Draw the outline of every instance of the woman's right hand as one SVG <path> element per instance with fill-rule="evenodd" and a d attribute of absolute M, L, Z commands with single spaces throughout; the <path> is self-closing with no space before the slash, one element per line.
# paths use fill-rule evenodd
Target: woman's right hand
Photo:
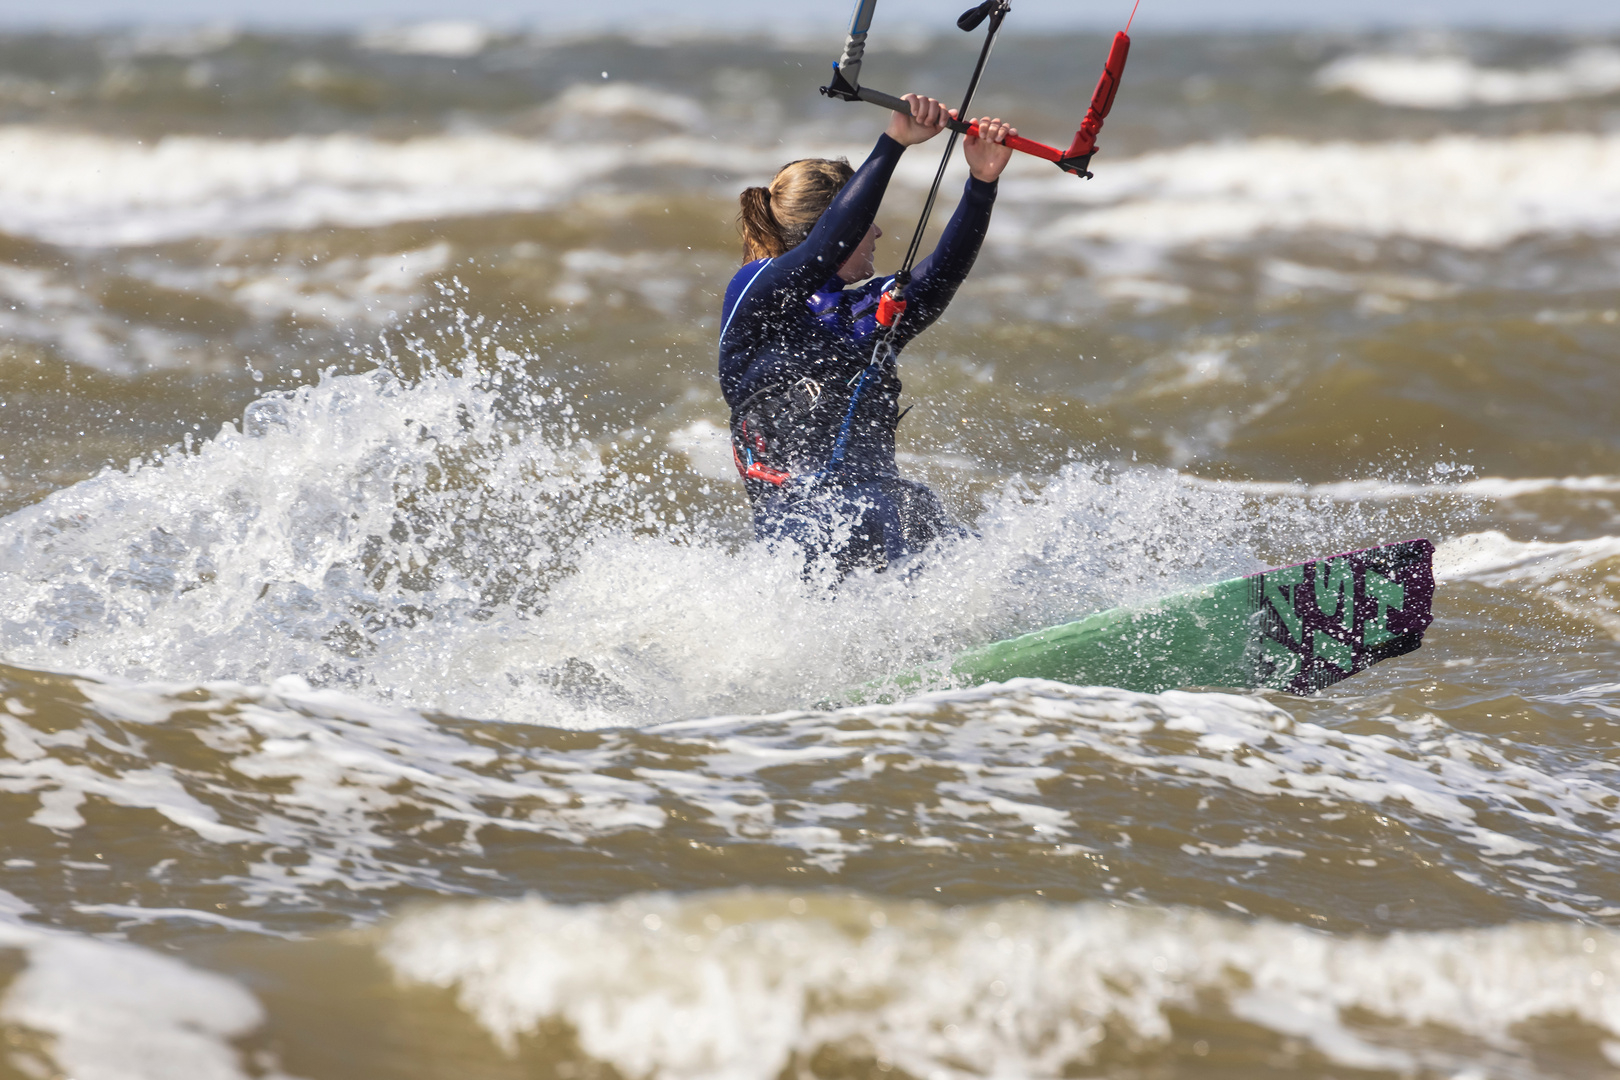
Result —
<path fill-rule="evenodd" d="M 891 138 L 905 146 L 915 145 L 926 141 L 943 130 L 949 118 L 949 112 L 943 104 L 935 99 L 914 94 L 904 94 L 901 99 L 911 104 L 911 114 L 893 113 L 886 132 Z"/>

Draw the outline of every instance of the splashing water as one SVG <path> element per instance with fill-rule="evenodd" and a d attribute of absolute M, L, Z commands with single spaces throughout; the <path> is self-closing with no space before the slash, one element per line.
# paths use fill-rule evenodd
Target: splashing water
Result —
<path fill-rule="evenodd" d="M 1305 498 L 1261 500 L 1184 480 L 1169 471 L 1068 464 L 1040 488 L 1027 480 L 993 494 L 972 538 L 930 553 L 919 572 L 860 575 L 835 593 L 803 578 L 800 557 L 730 536 L 718 512 L 688 498 L 691 476 L 675 454 L 635 455 L 585 438 L 564 392 L 524 373 L 525 359 L 502 350 L 492 366 L 427 364 L 408 378 L 392 358 L 365 374 L 325 374 L 317 384 L 263 396 L 214 437 L 60 491 L 0 523 L 0 546 L 13 570 L 0 586 L 6 655 L 21 663 L 138 678 L 266 683 L 284 674 L 457 714 L 593 726 L 803 704 L 967 646 L 1190 584 L 1257 570 L 1256 546 L 1319 550 L 1370 530 L 1364 511 Z"/>

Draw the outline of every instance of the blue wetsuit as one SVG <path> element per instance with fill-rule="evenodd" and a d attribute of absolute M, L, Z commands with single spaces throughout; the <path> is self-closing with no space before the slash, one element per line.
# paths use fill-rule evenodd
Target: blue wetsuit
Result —
<path fill-rule="evenodd" d="M 860 394 L 840 463 L 830 462 L 858 378 L 870 361 L 877 333 L 876 308 L 892 277 L 847 287 L 836 273 L 870 228 L 903 146 L 885 135 L 817 221 L 806 240 L 783 255 L 743 265 L 725 292 L 719 350 L 721 389 L 731 409 L 732 446 L 753 510 L 757 537 L 793 539 L 813 555 L 830 555 L 842 572 L 861 565 L 883 565 L 923 547 L 938 536 L 956 532 L 931 490 L 899 476 L 894 457 L 901 383 L 892 364 Z M 891 342 L 896 353 L 940 315 L 971 268 L 988 227 L 997 185 L 971 179 L 934 252 L 917 264 L 906 292 L 907 307 Z"/>

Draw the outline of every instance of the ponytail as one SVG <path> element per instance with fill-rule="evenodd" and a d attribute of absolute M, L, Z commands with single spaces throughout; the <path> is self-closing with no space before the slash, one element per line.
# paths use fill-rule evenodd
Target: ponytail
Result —
<path fill-rule="evenodd" d="M 739 229 L 743 240 L 745 264 L 761 259 L 778 257 L 787 250 L 781 228 L 772 211 L 770 190 L 765 187 L 751 187 L 744 190 L 740 197 Z"/>
<path fill-rule="evenodd" d="M 789 163 L 778 170 L 769 187 L 749 187 L 740 196 L 739 230 L 743 238 L 745 264 L 759 259 L 776 257 L 803 242 L 819 218 L 854 172 L 846 159 L 803 159 Z"/>

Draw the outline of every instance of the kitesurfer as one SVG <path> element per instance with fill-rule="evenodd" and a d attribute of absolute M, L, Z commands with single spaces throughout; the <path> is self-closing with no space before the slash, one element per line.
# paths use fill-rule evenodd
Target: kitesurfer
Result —
<path fill-rule="evenodd" d="M 915 265 L 901 305 L 883 300 L 894 279 L 873 278 L 877 210 L 903 150 L 939 134 L 953 113 L 935 99 L 908 94 L 909 114 L 896 112 L 868 159 L 856 170 L 843 160 L 803 159 L 782 166 L 768 187 L 750 187 L 742 193 L 740 220 L 745 262 L 724 293 L 718 374 L 731 414 L 732 447 L 753 511 L 757 538 L 792 542 L 804 550 L 812 566 L 827 559 L 841 576 L 858 567 L 883 568 L 939 538 L 960 533 L 930 488 L 900 476 L 894 457 L 901 383 L 891 359 L 858 397 L 855 390 L 872 357 L 877 336 L 899 317 L 890 334 L 891 357 L 940 316 L 973 264 L 987 229 L 1000 175 L 1012 152 L 1002 143 L 1017 131 L 998 119 L 982 118 L 963 144 L 970 175 L 963 196 L 932 254 Z"/>

